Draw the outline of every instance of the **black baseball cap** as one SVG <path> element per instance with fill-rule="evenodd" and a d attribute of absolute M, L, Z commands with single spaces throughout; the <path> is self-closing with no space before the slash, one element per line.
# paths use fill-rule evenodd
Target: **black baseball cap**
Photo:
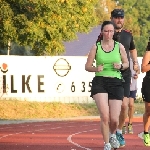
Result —
<path fill-rule="evenodd" d="M 124 10 L 122 9 L 114 9 L 111 13 L 111 17 L 124 17 Z"/>

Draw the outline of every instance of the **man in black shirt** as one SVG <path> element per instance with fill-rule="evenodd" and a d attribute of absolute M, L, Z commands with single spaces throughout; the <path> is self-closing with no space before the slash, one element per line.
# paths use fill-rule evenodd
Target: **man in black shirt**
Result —
<path fill-rule="evenodd" d="M 133 61 L 133 68 L 136 72 L 138 69 L 137 52 L 136 48 L 135 50 L 135 45 L 133 39 L 132 33 L 130 31 L 126 30 L 123 29 L 124 21 L 124 10 L 120 9 L 114 9 L 111 13 L 111 20 L 114 24 L 115 25 L 115 29 L 114 40 L 120 42 L 125 48 L 128 57 L 129 63 L 130 61 L 130 55 Z M 122 70 L 122 75 L 124 80 L 123 84 L 124 90 L 124 97 L 120 114 L 119 123 L 118 128 L 116 132 L 116 135 L 121 147 L 125 146 L 125 142 L 124 138 L 122 134 L 122 129 L 124 125 L 125 120 L 127 116 L 129 100 L 130 87 L 131 79 L 131 74 L 130 67 L 123 71 Z"/>

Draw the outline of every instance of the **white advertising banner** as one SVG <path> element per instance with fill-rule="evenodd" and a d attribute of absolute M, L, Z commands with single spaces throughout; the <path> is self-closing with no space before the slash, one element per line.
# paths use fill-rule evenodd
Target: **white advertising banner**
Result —
<path fill-rule="evenodd" d="M 49 56 L 43 57 L 45 56 L 0 56 L 0 69 L 1 67 L 0 76 L 0 82 L 1 86 L 0 91 L 1 95 L 1 99 L 7 99 L 9 98 L 16 99 L 40 101 L 51 101 L 74 102 L 82 102 L 93 101 L 90 97 L 91 82 L 95 74 L 90 72 L 85 71 L 85 65 L 87 57 L 69 56 L 52 56 L 54 57 Z M 144 74 L 140 74 L 140 78 L 138 81 L 138 87 L 141 88 L 141 81 L 143 78 Z M 139 62 L 141 62 L 141 58 L 139 58 Z"/>

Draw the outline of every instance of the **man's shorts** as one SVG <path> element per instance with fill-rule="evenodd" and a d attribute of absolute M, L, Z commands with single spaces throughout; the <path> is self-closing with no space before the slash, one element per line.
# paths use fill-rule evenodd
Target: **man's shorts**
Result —
<path fill-rule="evenodd" d="M 136 97 L 137 90 L 133 90 L 135 91 L 130 91 L 130 96 L 129 97 L 134 99 L 135 101 Z"/>
<path fill-rule="evenodd" d="M 150 103 L 150 77 L 146 76 L 143 78 L 142 87 L 142 89 L 141 89 L 143 101 Z"/>
<path fill-rule="evenodd" d="M 121 75 L 123 75 L 124 82 L 123 83 L 124 93 L 124 97 L 125 97 L 129 98 L 130 92 L 131 76 L 131 72 L 128 71 L 127 73 L 125 72 Z"/>
<path fill-rule="evenodd" d="M 105 77 L 97 76 L 93 78 L 92 82 L 91 93 L 91 97 L 93 97 L 93 95 L 100 93 L 108 93 L 108 99 L 123 100 L 124 94 L 124 90 L 122 84 L 122 79 L 107 77 Z"/>

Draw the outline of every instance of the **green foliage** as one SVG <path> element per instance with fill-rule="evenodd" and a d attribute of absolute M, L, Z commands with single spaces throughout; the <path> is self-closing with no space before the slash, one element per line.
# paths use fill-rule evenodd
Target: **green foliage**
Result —
<path fill-rule="evenodd" d="M 91 28 L 99 23 L 100 24 L 105 20 L 110 20 L 110 13 L 114 8 L 118 8 L 122 7 L 125 11 L 125 24 L 124 28 L 132 30 L 135 40 L 136 47 L 138 51 L 138 55 L 141 56 L 146 47 L 150 29 L 150 0 L 127 0 L 129 1 L 121 0 L 87 0 L 89 1 L 81 0 L 27 0 L 0 0 L 0 51 L 4 51 L 7 47 L 8 41 L 11 40 L 11 42 L 16 43 L 21 46 L 29 46 L 31 49 L 33 54 L 38 55 L 58 55 L 64 52 L 64 48 L 63 41 L 69 41 L 77 38 L 75 33 L 82 32 L 89 32 Z"/>
<path fill-rule="evenodd" d="M 125 11 L 125 28 L 131 30 L 132 30 L 132 32 L 135 37 L 135 41 L 136 47 L 138 51 L 138 56 L 143 56 L 143 52 L 144 52 L 147 45 L 148 40 L 150 28 L 150 1 L 148 0 L 142 1 L 144 0 L 113 0 L 118 3 L 117 4 L 117 5 L 122 7 Z"/>
<path fill-rule="evenodd" d="M 11 46 L 10 55 L 14 55 L 25 56 L 34 56 L 34 54 L 30 47 L 28 46 L 19 46 L 18 44 L 14 43 L 12 43 Z M 3 55 L 7 55 L 8 52 L 7 49 L 0 49 L 0 54 Z"/>
<path fill-rule="evenodd" d="M 57 55 L 63 53 L 64 51 L 63 41 L 68 41 L 76 38 L 76 32 L 89 32 L 91 27 L 97 24 L 97 20 L 95 16 L 94 7 L 98 0 L 87 0 L 89 1 L 81 0 L 27 0 L 0 0 L 0 49 L 6 48 L 9 40 L 12 42 L 18 43 L 19 45 L 30 46 L 33 51 L 36 55 Z"/>
<path fill-rule="evenodd" d="M 102 0 L 98 0 L 100 1 L 96 4 L 95 8 L 96 16 L 97 14 L 99 24 L 100 24 L 104 21 L 106 20 L 110 20 L 110 14 L 112 10 L 116 7 L 116 3 L 114 1 L 110 0 L 104 0 L 106 1 Z"/>
<path fill-rule="evenodd" d="M 138 56 L 141 57 L 142 57 L 144 53 L 146 50 L 147 45 L 148 41 L 148 38 L 144 36 L 138 36 L 140 37 L 135 36 L 134 38 L 135 42 L 135 45 L 138 52 Z"/>

